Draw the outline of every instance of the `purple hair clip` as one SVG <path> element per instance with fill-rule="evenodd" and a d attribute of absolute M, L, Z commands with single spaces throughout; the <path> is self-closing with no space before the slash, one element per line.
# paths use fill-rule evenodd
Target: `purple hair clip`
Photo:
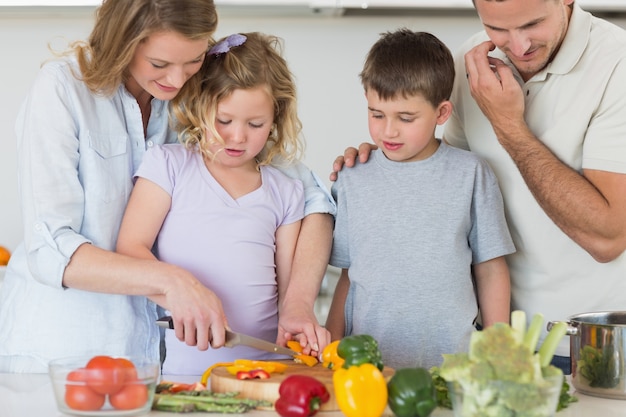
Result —
<path fill-rule="evenodd" d="M 208 54 L 213 55 L 218 55 L 223 53 L 227 53 L 231 48 L 239 46 L 245 43 L 247 39 L 246 35 L 237 34 L 233 34 L 214 45 L 208 52 Z"/>

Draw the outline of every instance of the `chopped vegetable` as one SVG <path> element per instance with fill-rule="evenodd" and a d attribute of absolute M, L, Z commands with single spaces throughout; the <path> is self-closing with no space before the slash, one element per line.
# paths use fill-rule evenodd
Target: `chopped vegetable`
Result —
<path fill-rule="evenodd" d="M 294 356 L 294 362 L 299 363 L 305 364 L 308 366 L 314 366 L 319 363 L 318 359 L 316 357 L 302 354 L 303 349 L 299 342 L 293 340 L 287 341 L 287 347 L 296 352 L 302 353 Z"/>
<path fill-rule="evenodd" d="M 329 369 L 335 370 L 342 367 L 345 361 L 344 359 L 339 356 L 337 350 L 340 340 L 336 340 L 325 347 L 322 352 L 322 365 Z"/>
<path fill-rule="evenodd" d="M 210 391 L 183 391 L 173 394 L 156 394 L 154 398 L 152 409 L 159 411 L 175 412 L 180 413 L 197 412 L 240 414 L 259 407 L 272 407 L 271 402 L 237 397 L 238 393 L 214 393 Z"/>
<path fill-rule="evenodd" d="M 190 383 L 181 383 L 169 381 L 161 381 L 156 387 L 155 393 L 171 394 L 182 391 L 201 391 L 206 390 L 206 386 L 200 382 Z"/>
<path fill-rule="evenodd" d="M 620 381 L 620 373 L 619 368 L 615 365 L 619 365 L 619 360 L 615 360 L 615 350 L 612 344 L 608 344 L 601 350 L 589 345 L 584 346 L 579 353 L 580 358 L 577 362 L 577 368 L 580 375 L 587 380 L 590 387 L 608 388 L 612 388 L 618 385 Z"/>
<path fill-rule="evenodd" d="M 515 416 L 522 411 L 527 417 L 550 415 L 554 412 L 552 405 L 543 392 L 558 383 L 561 388 L 565 382 L 562 371 L 550 364 L 556 348 L 566 331 L 566 323 L 556 323 L 550 330 L 542 345 L 536 353 L 536 341 L 544 320 L 540 315 L 534 316 L 527 331 L 525 315 L 521 312 L 513 312 L 511 325 L 499 323 L 472 334 L 468 353 L 444 354 L 444 360 L 438 374 L 447 382 L 457 384 L 463 391 L 463 410 L 465 416 Z"/>
<path fill-rule="evenodd" d="M 315 415 L 320 409 L 322 404 L 330 401 L 330 395 L 325 385 L 318 380 L 312 377 L 304 375 L 290 375 L 280 384 L 279 391 L 279 397 L 274 406 L 277 413 L 283 417 L 305 417 Z"/>
<path fill-rule="evenodd" d="M 383 370 L 384 366 L 381 353 L 378 347 L 377 341 L 370 335 L 360 334 L 362 335 L 352 335 L 344 337 L 339 343 L 337 349 L 338 356 L 344 359 L 343 368 L 347 369 L 352 366 L 370 363 L 377 367 L 381 371 Z"/>
<path fill-rule="evenodd" d="M 236 378 L 240 380 L 255 379 L 268 379 L 270 378 L 270 374 L 266 371 L 262 369 L 252 369 L 254 370 L 246 371 L 241 371 L 237 372 L 236 377 Z"/>
<path fill-rule="evenodd" d="M 213 370 L 214 369 L 218 367 L 229 366 L 233 364 L 232 362 L 228 363 L 216 363 L 211 366 L 205 370 L 201 377 L 200 383 L 201 383 L 205 386 L 207 385 L 210 375 Z"/>
<path fill-rule="evenodd" d="M 393 413 L 398 417 L 428 417 L 437 405 L 436 393 L 434 383 L 429 371 L 423 368 L 403 368 L 396 371 L 387 384 L 388 394 L 388 404 Z"/>
<path fill-rule="evenodd" d="M 360 365 L 353 365 L 347 368 L 341 368 L 334 371 L 333 376 L 334 391 L 336 400 L 341 411 L 348 417 L 380 417 L 387 406 L 388 396 L 386 381 L 380 369 L 375 365 L 371 363 L 364 363 Z"/>

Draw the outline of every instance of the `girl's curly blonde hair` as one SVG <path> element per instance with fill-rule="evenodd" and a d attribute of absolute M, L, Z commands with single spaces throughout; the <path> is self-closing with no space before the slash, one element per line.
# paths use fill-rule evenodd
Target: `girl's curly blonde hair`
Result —
<path fill-rule="evenodd" d="M 224 143 L 215 127 L 218 104 L 235 90 L 261 87 L 266 89 L 274 103 L 274 125 L 264 150 L 257 158 L 258 165 L 269 165 L 279 155 L 286 163 L 300 157 L 304 146 L 300 138 L 302 126 L 297 114 L 296 87 L 293 77 L 282 54 L 282 44 L 280 39 L 274 36 L 255 32 L 239 34 L 245 36 L 245 41 L 240 45 L 227 47 L 226 52 L 208 54 L 200 71 L 189 80 L 172 103 L 173 125 L 179 135 L 180 140 L 188 149 L 197 149 L 210 159 L 215 157 L 208 149 L 209 141 Z M 216 44 L 226 42 L 225 37 Z"/>

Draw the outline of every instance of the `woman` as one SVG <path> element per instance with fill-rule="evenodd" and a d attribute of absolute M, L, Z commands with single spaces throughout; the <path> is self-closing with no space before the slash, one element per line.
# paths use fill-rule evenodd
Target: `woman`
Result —
<path fill-rule="evenodd" d="M 202 350 L 223 345 L 225 319 L 220 299 L 186 270 L 154 260 L 133 259 L 113 252 L 121 219 L 132 187 L 132 177 L 148 146 L 177 141 L 169 127 L 168 101 L 175 97 L 183 84 L 199 70 L 217 24 L 217 16 L 212 0 L 105 0 L 97 12 L 94 28 L 87 42 L 74 43 L 72 52 L 43 66 L 20 111 L 17 122 L 19 180 L 25 241 L 15 250 L 6 273 L 0 297 L 0 372 L 45 372 L 48 361 L 57 357 L 100 353 L 159 358 L 159 332 L 154 323 L 157 317 L 157 304 L 171 312 L 180 338 Z M 304 331 L 303 343 L 327 343 L 312 313 L 298 305 L 292 295 L 283 305 L 287 315 L 280 339 Z M 328 233 L 326 249 L 330 247 L 330 220 L 316 214 L 315 221 L 327 226 Z M 293 295 L 305 288 L 302 279 L 294 279 Z M 314 285 L 307 281 L 306 294 L 312 292 Z M 311 246 L 310 241 L 304 240 L 302 247 Z"/>

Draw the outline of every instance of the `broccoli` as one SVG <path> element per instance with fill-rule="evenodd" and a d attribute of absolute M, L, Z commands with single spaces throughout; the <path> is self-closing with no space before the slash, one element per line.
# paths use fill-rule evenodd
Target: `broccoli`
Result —
<path fill-rule="evenodd" d="M 557 345 L 566 332 L 566 323 L 556 323 L 537 352 L 537 343 L 543 322 L 543 317 L 537 313 L 526 330 L 526 315 L 520 311 L 514 311 L 511 316 L 511 325 L 499 323 L 472 334 L 468 353 L 444 354 L 442 364 L 438 371 L 441 377 L 449 383 L 453 404 L 462 406 L 463 417 L 485 416 L 512 417 L 529 417 L 552 416 L 557 407 L 558 394 L 545 396 L 546 391 L 556 391 L 560 392 L 565 381 L 562 371 L 549 364 Z M 455 401 L 455 396 L 462 396 L 462 401 Z"/>

